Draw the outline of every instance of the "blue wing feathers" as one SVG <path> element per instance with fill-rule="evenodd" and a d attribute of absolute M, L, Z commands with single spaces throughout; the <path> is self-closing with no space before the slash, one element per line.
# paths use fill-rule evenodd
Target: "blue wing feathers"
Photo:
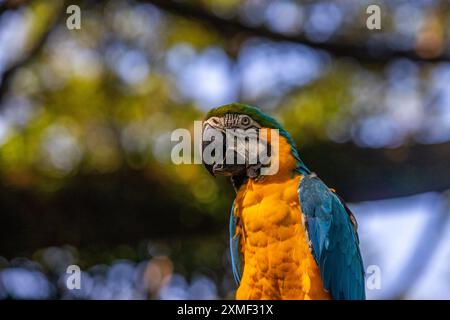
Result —
<path fill-rule="evenodd" d="M 319 267 L 324 287 L 330 292 L 333 299 L 365 299 L 364 280 L 364 273 L 361 255 L 359 249 L 359 241 L 349 216 L 342 202 L 320 179 L 313 175 L 309 175 L 302 178 L 299 188 L 300 203 L 305 219 L 314 257 Z"/>
<path fill-rule="evenodd" d="M 234 202 L 233 204 L 230 215 L 229 231 L 230 235 L 230 249 L 232 269 L 234 278 L 237 285 L 239 285 L 242 274 L 242 261 L 240 252 L 239 248 L 240 236 L 236 236 L 236 218 L 234 214 Z"/>

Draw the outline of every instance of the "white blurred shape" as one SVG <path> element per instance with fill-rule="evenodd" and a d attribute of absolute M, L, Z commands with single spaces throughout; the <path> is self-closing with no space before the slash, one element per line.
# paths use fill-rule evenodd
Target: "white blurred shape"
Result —
<path fill-rule="evenodd" d="M 322 42 L 327 40 L 336 32 L 342 21 L 342 13 L 339 7 L 335 4 L 331 2 L 320 2 L 312 5 L 311 10 L 309 13 L 309 18 L 305 26 L 305 30 L 307 37 L 314 41 L 318 42 Z"/>
<path fill-rule="evenodd" d="M 215 284 L 212 280 L 205 276 L 198 276 L 193 279 L 188 291 L 189 293 L 190 299 L 199 300 L 210 300 L 217 299 L 217 288 Z"/>
<path fill-rule="evenodd" d="M 169 283 L 162 288 L 159 293 L 159 298 L 163 300 L 184 300 L 189 299 L 188 286 L 187 282 L 183 276 L 179 274 L 174 274 L 171 279 Z"/>
<path fill-rule="evenodd" d="M 81 151 L 75 138 L 67 128 L 63 126 L 55 124 L 46 129 L 43 140 L 42 147 L 44 152 L 49 158 L 53 167 L 63 172 L 68 172 L 74 169 L 81 159 Z"/>
<path fill-rule="evenodd" d="M 14 299 L 45 299 L 51 296 L 52 289 L 50 284 L 42 272 L 28 270 L 24 268 L 7 268 L 2 271 L 0 275 L 4 288 L 8 295 Z"/>
<path fill-rule="evenodd" d="M 266 14 L 266 18 L 269 28 L 276 32 L 285 33 L 297 33 L 300 31 L 303 20 L 303 12 L 301 7 L 297 3 L 290 1 L 286 1 L 281 1 L 271 2 L 267 9 Z"/>
<path fill-rule="evenodd" d="M 27 35 L 30 29 L 30 20 L 27 14 L 31 14 L 27 11 L 22 10 L 14 11 L 10 10 L 0 16 L 0 82 L 2 77 L 1 76 L 3 72 L 7 67 L 10 64 L 16 59 L 20 58 L 23 47 L 26 42 Z"/>
<path fill-rule="evenodd" d="M 391 298 L 390 293 L 396 289 L 392 286 L 398 286 L 397 281 L 400 277 L 406 262 L 415 254 L 415 247 L 428 220 L 434 215 L 438 214 L 442 204 L 442 199 L 440 195 L 433 193 L 429 193 L 409 197 L 387 200 L 373 201 L 350 205 L 358 221 L 359 229 L 360 245 L 365 267 L 375 265 L 381 267 L 381 290 L 366 290 L 368 299 L 376 299 Z M 430 295 L 430 292 L 423 292 L 422 295 Z M 428 265 L 434 264 L 431 261 Z"/>
<path fill-rule="evenodd" d="M 297 86 L 303 85 L 313 80 L 319 75 L 322 66 L 320 57 L 309 49 L 301 45 L 281 44 L 274 46 L 270 43 L 264 42 L 248 42 L 243 49 L 239 57 L 239 66 L 242 76 L 242 82 L 243 94 L 245 98 L 250 100 L 259 99 L 267 95 L 274 96 L 281 95 L 291 88 Z"/>
<path fill-rule="evenodd" d="M 175 81 L 179 91 L 185 97 L 193 100 L 201 107 L 207 109 L 219 105 L 234 101 L 237 97 L 237 90 L 238 84 L 229 59 L 222 49 L 214 47 L 209 48 L 198 55 L 188 44 L 180 44 L 170 49 L 167 55 L 166 62 L 168 69 L 175 77 Z"/>

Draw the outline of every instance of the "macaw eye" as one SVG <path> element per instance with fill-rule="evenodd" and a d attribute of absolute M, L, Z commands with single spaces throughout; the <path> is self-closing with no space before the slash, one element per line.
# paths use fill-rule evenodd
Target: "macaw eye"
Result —
<path fill-rule="evenodd" d="M 251 121 L 250 117 L 246 116 L 244 116 L 243 118 L 242 116 L 241 123 L 242 125 L 247 126 L 251 123 Z"/>

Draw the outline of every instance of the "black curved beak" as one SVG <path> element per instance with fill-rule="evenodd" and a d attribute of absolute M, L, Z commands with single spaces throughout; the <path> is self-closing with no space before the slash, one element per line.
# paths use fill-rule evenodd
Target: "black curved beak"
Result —
<path fill-rule="evenodd" d="M 209 164 L 202 160 L 202 162 L 205 167 L 210 174 L 215 177 L 214 170 L 214 162 L 213 164 Z M 201 152 L 202 150 L 202 155 L 204 155 L 205 151 L 205 149 L 208 145 L 212 143 L 212 141 L 204 141 L 202 138 L 202 145 Z M 203 160 L 203 156 L 202 157 Z"/>
<path fill-rule="evenodd" d="M 231 176 L 239 174 L 245 169 L 245 165 L 232 163 L 230 164 L 226 163 L 226 156 L 227 152 L 235 152 L 227 149 L 225 134 L 221 133 L 222 137 L 220 142 L 216 141 L 213 137 L 207 140 L 203 139 L 211 132 L 205 132 L 208 130 L 215 130 L 215 134 L 217 135 L 218 130 L 207 126 L 204 130 L 202 136 L 202 142 L 201 146 L 202 152 L 202 160 L 203 164 L 208 171 L 212 176 L 222 175 L 227 176 Z M 222 152 L 222 157 L 221 161 L 215 161 L 211 162 L 209 161 L 205 161 L 205 157 L 210 156 L 205 153 L 205 149 L 212 143 L 220 143 L 220 145 L 217 145 L 216 148 L 221 148 Z"/>

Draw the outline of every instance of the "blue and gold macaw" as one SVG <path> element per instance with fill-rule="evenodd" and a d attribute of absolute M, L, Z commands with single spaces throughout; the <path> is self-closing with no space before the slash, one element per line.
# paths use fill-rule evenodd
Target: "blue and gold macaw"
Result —
<path fill-rule="evenodd" d="M 250 129 L 255 129 L 259 137 L 266 140 L 270 148 L 272 143 L 270 134 L 261 132 L 270 129 L 277 129 L 279 133 L 277 153 L 271 154 L 271 161 L 278 160 L 278 171 L 271 175 L 261 175 L 261 169 L 268 164 L 244 162 L 240 164 L 223 162 L 203 163 L 213 175 L 229 175 L 237 192 L 230 216 L 230 249 L 234 277 L 239 286 L 236 293 L 236 299 L 365 299 L 363 263 L 360 252 L 355 218 L 341 198 L 306 167 L 300 158 L 292 138 L 276 120 L 252 106 L 236 103 L 214 108 L 207 115 L 203 125 L 203 151 L 211 144 L 211 140 L 204 139 L 214 131 L 224 133 L 229 129 L 240 132 Z M 227 145 L 224 138 L 224 152 L 233 147 Z"/>

